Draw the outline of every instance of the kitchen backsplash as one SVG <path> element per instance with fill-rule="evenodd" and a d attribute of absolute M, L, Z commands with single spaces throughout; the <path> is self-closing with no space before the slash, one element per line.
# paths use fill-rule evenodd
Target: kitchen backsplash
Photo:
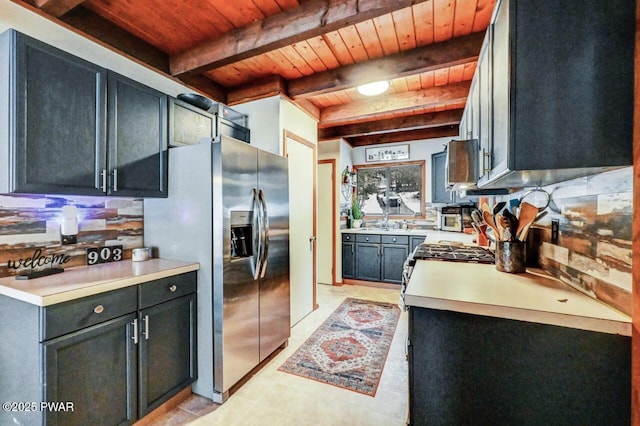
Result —
<path fill-rule="evenodd" d="M 614 308 L 631 316 L 632 296 L 632 233 L 633 173 L 632 166 L 614 171 L 590 176 L 561 183 L 543 188 L 551 194 L 551 200 L 546 217 L 537 224 L 534 232 L 530 234 L 528 249 L 538 252 L 539 265 L 550 274 Z M 557 244 L 551 244 L 551 222 L 554 218 L 559 221 L 559 238 Z M 522 196 L 522 191 L 499 199 L 507 201 Z"/>
<path fill-rule="evenodd" d="M 69 256 L 63 267 L 81 266 L 86 264 L 86 248 L 91 247 L 98 247 L 115 244 L 123 245 L 125 258 L 131 258 L 131 249 L 143 246 L 143 199 L 103 197 L 57 196 L 37 195 L 11 195 L 0 195 L 0 277 L 10 276 L 25 271 L 24 267 L 14 269 L 20 262 L 36 256 L 54 256 L 58 258 Z M 62 221 L 62 208 L 66 205 L 75 205 L 78 213 L 78 235 L 76 244 L 62 245 L 60 241 L 60 225 Z"/>

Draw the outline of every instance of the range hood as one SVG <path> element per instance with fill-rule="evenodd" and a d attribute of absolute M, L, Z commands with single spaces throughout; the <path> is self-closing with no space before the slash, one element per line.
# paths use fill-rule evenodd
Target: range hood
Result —
<path fill-rule="evenodd" d="M 478 140 L 474 139 L 468 140 L 452 140 L 448 142 L 446 150 L 447 156 L 445 175 L 447 189 L 458 190 L 475 188 L 479 177 L 478 144 Z"/>
<path fill-rule="evenodd" d="M 449 190 L 457 191 L 465 197 L 507 194 L 510 190 L 502 188 L 494 189 L 478 188 L 477 183 L 479 177 L 479 143 L 477 139 L 470 139 L 468 140 L 452 140 L 448 142 L 446 148 L 447 156 L 445 174 L 446 185 Z"/>

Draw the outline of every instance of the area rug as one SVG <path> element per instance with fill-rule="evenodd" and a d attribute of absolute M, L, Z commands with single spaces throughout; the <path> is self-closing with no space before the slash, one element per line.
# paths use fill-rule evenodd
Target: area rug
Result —
<path fill-rule="evenodd" d="M 351 298 L 347 298 L 330 316 L 278 370 L 333 385 L 371 396 L 375 395 L 400 314 L 399 306 L 388 303 L 375 302 Z"/>

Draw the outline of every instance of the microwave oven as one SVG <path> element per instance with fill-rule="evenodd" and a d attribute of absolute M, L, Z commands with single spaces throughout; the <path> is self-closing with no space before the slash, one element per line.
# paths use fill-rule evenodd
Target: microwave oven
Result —
<path fill-rule="evenodd" d="M 463 220 L 462 207 L 458 206 L 449 206 L 445 207 L 442 207 L 439 223 L 440 227 L 440 230 L 444 231 L 463 232 Z"/>

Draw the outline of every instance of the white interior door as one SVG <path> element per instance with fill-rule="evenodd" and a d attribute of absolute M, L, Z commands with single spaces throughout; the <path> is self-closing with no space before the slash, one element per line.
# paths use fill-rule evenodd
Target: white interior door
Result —
<path fill-rule="evenodd" d="M 285 133 L 285 153 L 289 158 L 290 250 L 290 284 L 291 322 L 292 326 L 313 311 L 315 302 L 315 197 L 315 175 L 316 171 L 315 158 L 315 146 L 308 142 L 289 133 Z"/>
<path fill-rule="evenodd" d="M 318 283 L 333 285 L 335 280 L 334 271 L 334 235 L 335 231 L 334 227 L 336 211 L 335 204 L 335 184 L 334 180 L 335 172 L 335 160 L 318 161 L 318 180 L 321 184 L 318 187 L 318 205 L 319 213 L 317 219 L 317 277 Z"/>

